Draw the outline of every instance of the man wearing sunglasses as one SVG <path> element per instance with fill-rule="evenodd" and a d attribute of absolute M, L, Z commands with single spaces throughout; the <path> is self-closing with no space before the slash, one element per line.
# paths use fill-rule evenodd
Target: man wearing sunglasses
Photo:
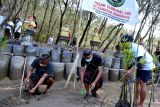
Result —
<path fill-rule="evenodd" d="M 84 99 L 86 99 L 90 97 L 89 88 L 91 88 L 91 93 L 93 97 L 97 98 L 99 97 L 97 93 L 96 93 L 98 89 L 102 87 L 103 82 L 102 73 L 102 59 L 100 55 L 94 54 L 93 55 L 92 50 L 88 49 L 87 49 L 83 51 L 83 56 L 81 60 L 81 67 L 80 71 L 81 81 L 81 88 L 86 90 L 86 96 L 85 94 Z"/>
<path fill-rule="evenodd" d="M 43 54 L 41 57 L 37 58 L 33 61 L 25 79 L 25 84 L 27 87 L 25 88 L 29 88 L 25 90 L 28 91 L 29 91 L 30 94 L 39 94 L 39 93 L 38 89 L 40 85 L 45 84 L 43 85 L 47 85 L 47 87 L 44 93 L 45 94 L 47 93 L 49 88 L 51 87 L 54 82 L 54 78 L 52 75 L 51 77 L 52 69 L 50 62 L 50 56 L 47 54 Z"/>

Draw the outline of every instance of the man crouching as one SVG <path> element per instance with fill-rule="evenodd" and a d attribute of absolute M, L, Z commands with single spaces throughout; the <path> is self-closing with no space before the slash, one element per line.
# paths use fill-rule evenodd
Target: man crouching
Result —
<path fill-rule="evenodd" d="M 90 86 L 91 90 L 91 93 L 93 97 L 98 98 L 99 98 L 99 95 L 97 94 L 97 90 L 102 87 L 103 82 L 102 73 L 103 73 L 102 68 L 102 59 L 100 55 L 94 54 L 93 55 L 92 50 L 88 49 L 87 49 L 83 51 L 83 58 L 81 60 L 81 67 L 80 71 L 81 79 L 81 88 L 86 90 L 86 96 L 85 94 L 84 99 L 88 99 L 90 97 L 89 88 Z"/>
<path fill-rule="evenodd" d="M 51 77 L 52 69 L 50 61 L 50 56 L 47 54 L 43 54 L 41 57 L 37 58 L 33 61 L 29 70 L 27 73 L 25 80 L 24 78 L 25 84 L 25 91 L 29 91 L 30 94 L 39 94 L 39 91 L 38 90 L 39 86 L 43 84 L 43 85 L 47 85 L 47 87 L 44 92 L 44 94 L 47 94 L 48 90 L 52 85 L 54 82 L 54 78 L 52 75 Z"/>

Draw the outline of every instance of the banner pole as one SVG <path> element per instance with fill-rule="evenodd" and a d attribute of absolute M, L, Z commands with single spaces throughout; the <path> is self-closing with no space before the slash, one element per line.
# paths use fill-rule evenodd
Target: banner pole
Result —
<path fill-rule="evenodd" d="M 82 19 L 82 15 L 83 11 L 82 10 L 82 6 L 83 0 L 79 0 L 80 6 L 79 5 L 80 9 L 79 12 L 80 10 L 79 14 L 80 12 L 80 17 L 78 29 L 78 33 L 75 35 L 77 35 L 76 38 L 77 36 L 76 50 L 76 58 L 74 64 L 69 75 L 67 79 L 67 81 L 65 85 L 65 89 L 68 85 L 72 75 L 74 72 L 74 71 L 73 67 L 75 67 L 76 69 L 77 65 L 79 56 L 79 50 L 78 52 L 79 46 L 79 40 L 80 30 Z M 76 75 L 73 76 L 75 76 L 74 79 L 74 87 L 75 89 L 76 79 Z"/>

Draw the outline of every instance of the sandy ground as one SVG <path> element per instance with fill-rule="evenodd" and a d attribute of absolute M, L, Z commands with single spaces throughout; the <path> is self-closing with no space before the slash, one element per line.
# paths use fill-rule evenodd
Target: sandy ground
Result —
<path fill-rule="evenodd" d="M 65 80 L 61 81 L 55 83 L 51 90 L 50 89 L 49 95 L 44 95 L 30 96 L 24 92 L 22 94 L 22 98 L 20 101 L 18 97 L 19 95 L 19 86 L 13 86 L 20 83 L 20 81 L 11 81 L 6 78 L 5 80 L 0 81 L 0 107 L 114 107 L 115 104 L 118 100 L 120 93 L 120 89 L 121 83 L 105 82 L 102 89 L 98 91 L 99 96 L 100 94 L 100 99 L 96 99 L 91 97 L 89 100 L 84 100 L 82 95 L 79 94 L 79 83 L 76 84 L 76 89 L 73 89 L 73 83 L 70 83 L 68 87 L 64 89 L 63 87 L 64 87 L 66 81 Z M 160 96 L 160 86 L 158 89 L 156 86 L 155 93 L 155 98 L 156 102 L 154 103 L 152 103 L 152 107 L 160 107 L 160 99 L 157 98 Z M 148 91 L 147 100 L 146 98 L 144 107 L 148 107 L 149 97 L 150 95 Z M 150 86 L 149 89 L 150 91 Z"/>

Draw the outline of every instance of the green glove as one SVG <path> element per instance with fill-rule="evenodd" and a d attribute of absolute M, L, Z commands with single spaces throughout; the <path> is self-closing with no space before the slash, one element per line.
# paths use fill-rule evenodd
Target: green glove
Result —
<path fill-rule="evenodd" d="M 83 89 L 80 89 L 80 94 L 83 95 L 87 92 Z"/>

